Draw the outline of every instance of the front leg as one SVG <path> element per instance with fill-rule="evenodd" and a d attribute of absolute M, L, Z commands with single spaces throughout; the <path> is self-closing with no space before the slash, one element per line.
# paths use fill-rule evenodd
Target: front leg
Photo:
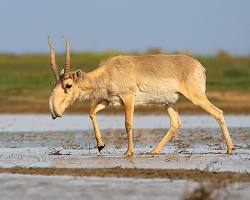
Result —
<path fill-rule="evenodd" d="M 128 148 L 125 154 L 125 155 L 129 156 L 133 154 L 134 152 L 133 147 L 132 130 L 133 119 L 134 107 L 134 95 L 132 94 L 125 94 L 127 95 L 123 95 L 122 98 L 124 104 L 125 114 L 125 124 L 128 140 Z"/>
<path fill-rule="evenodd" d="M 105 145 L 102 141 L 101 134 L 99 130 L 98 125 L 96 119 L 96 113 L 101 110 L 105 108 L 108 104 L 108 102 L 106 101 L 103 101 L 96 103 L 95 101 L 94 105 L 93 103 L 90 109 L 89 115 L 91 119 L 93 126 L 95 135 L 96 143 L 97 141 L 97 146 L 99 153 L 105 146 Z"/>

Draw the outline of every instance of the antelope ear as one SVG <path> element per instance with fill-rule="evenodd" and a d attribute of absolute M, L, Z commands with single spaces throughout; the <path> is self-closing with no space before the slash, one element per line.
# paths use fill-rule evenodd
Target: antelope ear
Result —
<path fill-rule="evenodd" d="M 84 78 L 82 77 L 84 77 L 86 73 L 79 69 L 77 70 L 73 73 L 73 80 L 77 82 L 78 81 L 82 79 Z"/>

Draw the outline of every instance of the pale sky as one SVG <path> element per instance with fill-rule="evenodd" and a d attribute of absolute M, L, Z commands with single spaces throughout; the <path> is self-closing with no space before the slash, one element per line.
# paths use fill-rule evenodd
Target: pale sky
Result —
<path fill-rule="evenodd" d="M 83 51 L 87 50 L 100 51 L 114 49 L 124 51 L 136 50 L 137 51 L 144 51 L 151 47 L 158 47 L 168 51 L 172 51 L 180 49 L 186 49 L 199 54 L 212 54 L 217 52 L 218 50 L 223 49 L 233 54 L 250 54 L 250 0 L 173 0 L 171 1 L 165 0 L 68 0 L 0 0 L 0 52 L 6 52 L 19 53 L 32 52 L 41 53 L 48 52 L 47 39 L 48 35 L 52 36 L 57 52 L 61 52 L 65 49 L 61 36 L 64 35 L 69 39 L 71 45 L 71 49 L 75 51 Z"/>

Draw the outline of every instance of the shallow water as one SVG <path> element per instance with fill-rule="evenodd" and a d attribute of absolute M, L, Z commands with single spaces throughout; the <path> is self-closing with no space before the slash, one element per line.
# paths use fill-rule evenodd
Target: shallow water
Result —
<path fill-rule="evenodd" d="M 53 121 L 50 115 L 23 114 L 9 115 L 3 115 L 3 113 L 0 117 L 0 132 L 13 132 L 26 131 L 30 132 L 53 131 L 58 131 L 87 130 L 92 130 L 92 125 L 88 115 L 66 115 Z M 135 115 L 133 127 L 136 129 L 141 128 L 158 128 L 167 128 L 169 125 L 169 120 L 167 114 L 165 115 Z M 212 116 L 206 115 L 181 115 L 182 128 L 217 128 L 219 127 L 217 123 Z M 124 115 L 97 115 L 97 118 L 100 129 L 117 129 L 124 128 Z M 225 118 L 228 127 L 250 127 L 250 115 L 226 115 Z"/>

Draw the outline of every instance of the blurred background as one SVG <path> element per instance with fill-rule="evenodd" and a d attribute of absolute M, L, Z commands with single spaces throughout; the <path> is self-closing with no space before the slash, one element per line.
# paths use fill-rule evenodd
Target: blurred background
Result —
<path fill-rule="evenodd" d="M 178 0 L 174 1 L 159 0 L 155 1 L 132 0 L 122 1 L 113 0 L 99 1 L 95 0 L 87 1 L 46 0 L 40 1 L 26 0 L 22 1 L 12 0 L 1 0 L 0 11 L 1 36 L 0 41 L 0 113 L 48 113 L 48 98 L 53 85 L 53 76 L 49 67 L 49 51 L 47 43 L 48 34 L 52 37 L 57 55 L 57 65 L 62 67 L 64 63 L 64 46 L 62 34 L 69 39 L 72 53 L 71 60 L 74 69 L 80 68 L 85 71 L 89 71 L 97 67 L 99 62 L 113 56 L 121 54 L 156 54 L 160 53 L 173 54 L 186 54 L 198 59 L 206 69 L 207 79 L 207 94 L 211 101 L 227 113 L 250 113 L 250 107 L 250 22 L 249 1 L 243 0 L 239 2 L 231 0 L 219 0 L 202 1 L 196 0 L 182 1 Z M 186 99 L 181 98 L 177 108 L 182 112 L 195 113 L 201 111 L 193 106 Z M 82 103 L 77 103 L 67 112 L 85 112 L 88 108 Z M 138 108 L 137 112 L 161 112 L 160 108 Z"/>

